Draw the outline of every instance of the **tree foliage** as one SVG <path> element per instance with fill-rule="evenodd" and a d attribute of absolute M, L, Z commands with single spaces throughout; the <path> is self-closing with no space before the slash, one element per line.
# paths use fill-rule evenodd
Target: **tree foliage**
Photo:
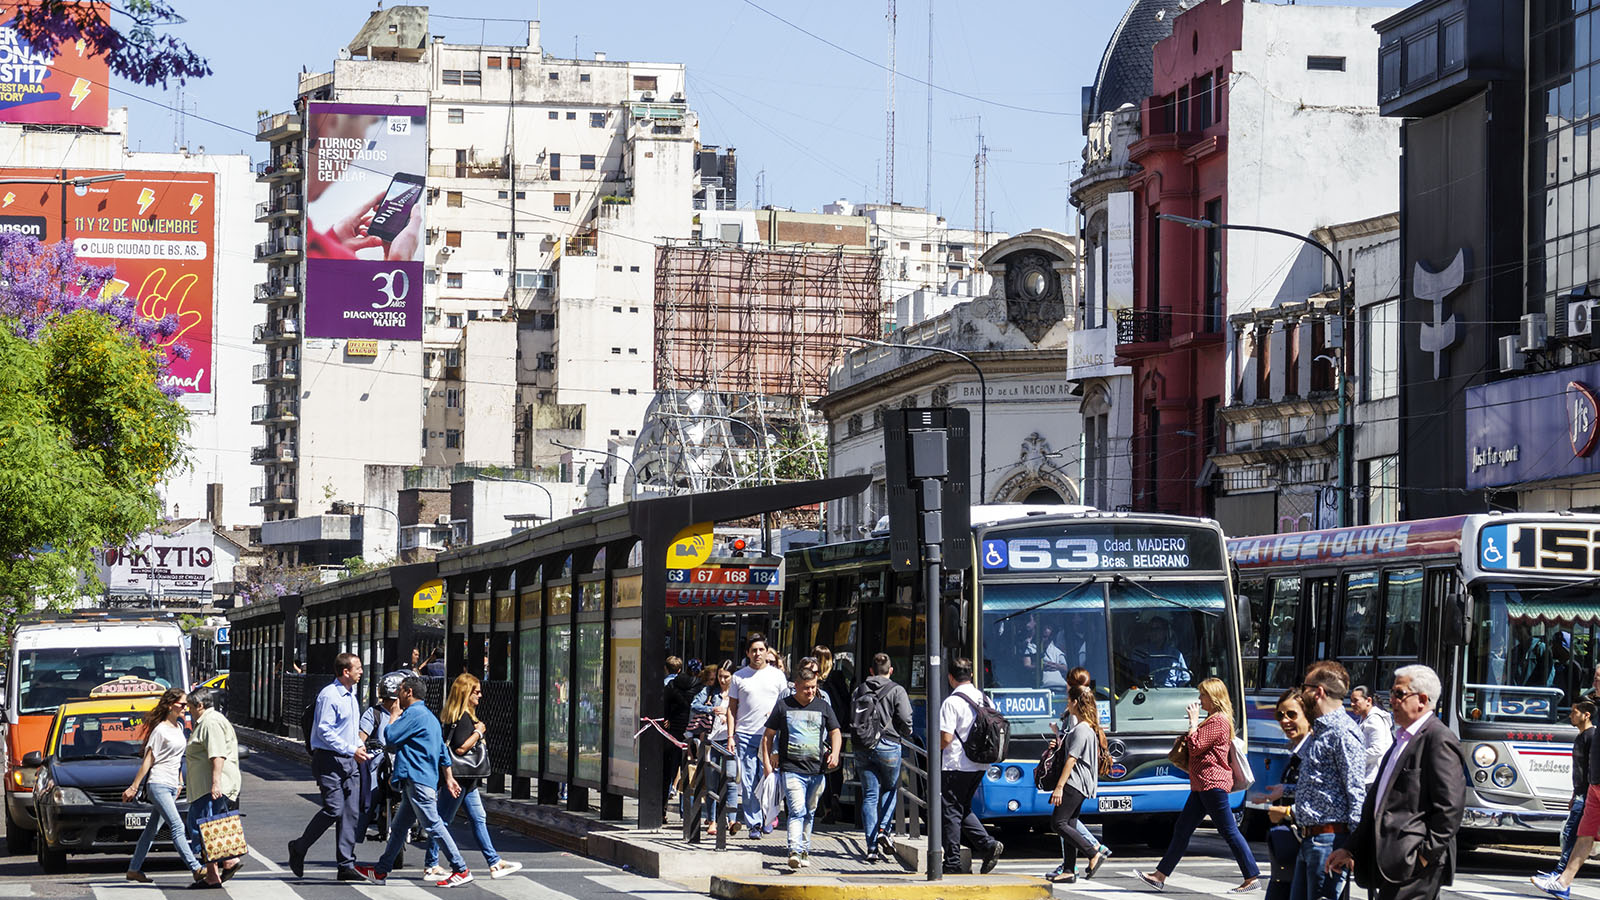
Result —
<path fill-rule="evenodd" d="M 166 361 L 158 342 L 171 335 L 176 322 L 140 320 L 131 301 L 99 295 L 112 270 L 78 264 L 69 246 L 42 247 L 36 240 L 0 235 L 0 409 L 0 619 L 32 607 L 35 599 L 62 601 L 78 594 L 80 577 L 92 577 L 94 555 L 105 547 L 122 543 L 160 521 L 159 485 L 182 461 L 188 413 L 158 385 Z"/>
<path fill-rule="evenodd" d="M 322 583 L 321 570 L 315 565 L 287 566 L 273 563 L 263 566 L 259 572 L 241 586 L 238 593 L 240 605 L 248 605 L 275 600 L 288 595 L 297 595 Z"/>
<path fill-rule="evenodd" d="M 209 63 L 172 35 L 158 31 L 185 21 L 166 0 L 124 0 L 109 5 L 110 16 L 100 4 L 82 3 L 77 0 L 40 0 L 17 6 L 15 26 L 20 37 L 36 52 L 52 53 L 61 43 L 83 40 L 89 53 L 105 57 L 112 72 L 141 85 L 167 87 L 172 80 L 181 83 L 213 73 Z"/>

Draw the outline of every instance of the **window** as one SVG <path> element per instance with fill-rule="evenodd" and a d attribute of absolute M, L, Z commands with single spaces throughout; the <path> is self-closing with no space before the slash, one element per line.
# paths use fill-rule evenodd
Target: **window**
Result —
<path fill-rule="evenodd" d="M 460 85 L 462 82 L 462 74 L 461 70 L 456 70 L 446 69 L 442 71 L 442 82 L 446 85 Z"/>
<path fill-rule="evenodd" d="M 519 231 L 514 233 L 515 238 L 519 240 L 525 239 L 526 235 L 524 232 Z"/>
<path fill-rule="evenodd" d="M 463 315 L 459 313 L 451 313 L 446 315 L 447 328 L 460 328 L 463 324 Z"/>
<path fill-rule="evenodd" d="M 1177 112 L 1178 118 L 1177 129 L 1179 133 L 1189 132 L 1190 128 L 1190 91 L 1187 85 L 1179 89 L 1177 93 Z"/>
<path fill-rule="evenodd" d="M 565 116 L 566 120 L 576 120 L 577 116 L 575 111 L 567 111 Z"/>
<path fill-rule="evenodd" d="M 522 67 L 522 59 L 517 56 L 507 56 L 508 68 L 515 70 L 520 70 Z"/>
<path fill-rule="evenodd" d="M 445 231 L 445 245 L 449 247 L 458 248 L 462 245 L 462 232 L 458 231 Z"/>
<path fill-rule="evenodd" d="M 516 287 L 520 289 L 542 289 L 550 287 L 550 276 L 548 272 L 532 270 L 517 270 L 515 274 Z"/>
<path fill-rule="evenodd" d="M 1397 395 L 1398 385 L 1399 344 L 1398 301 L 1391 300 L 1361 308 L 1361 350 L 1367 377 L 1362 380 L 1365 394 L 1364 399 L 1369 401 L 1390 398 Z"/>
<path fill-rule="evenodd" d="M 1223 100 L 1227 90 L 1227 83 L 1226 72 L 1220 67 L 1215 70 L 1213 78 L 1212 104 L 1213 112 L 1212 122 L 1222 122 L 1224 114 Z"/>
<path fill-rule="evenodd" d="M 461 431 L 458 429 L 447 429 L 445 432 L 445 447 L 448 449 L 459 449 L 461 446 Z"/>
<path fill-rule="evenodd" d="M 446 287 L 450 289 L 461 289 L 463 286 L 463 277 L 462 273 L 446 273 Z"/>
<path fill-rule="evenodd" d="M 459 348 L 449 348 L 445 350 L 445 365 L 450 368 L 456 368 L 460 366 L 460 352 Z"/>
<path fill-rule="evenodd" d="M 560 212 L 570 211 L 571 205 L 571 194 L 566 192 L 557 192 L 553 194 L 553 210 Z"/>
<path fill-rule="evenodd" d="M 590 112 L 590 126 L 596 128 L 603 128 L 606 124 L 606 114 L 602 112 Z"/>
<path fill-rule="evenodd" d="M 640 267 L 636 265 L 633 265 L 629 267 L 630 272 L 634 272 L 635 273 L 640 272 Z"/>
<path fill-rule="evenodd" d="M 1391 455 L 1361 461 L 1360 474 L 1363 494 L 1364 524 L 1387 524 L 1399 521 L 1398 504 L 1398 456 Z"/>
<path fill-rule="evenodd" d="M 580 170 L 591 171 L 596 169 L 596 159 L 595 155 L 589 154 L 582 154 L 580 157 Z"/>
<path fill-rule="evenodd" d="M 496 236 L 498 240 L 504 240 L 508 239 L 508 232 L 502 231 L 496 232 Z"/>
<path fill-rule="evenodd" d="M 460 408 L 461 404 L 461 390 L 452 388 L 446 390 L 446 408 Z"/>
<path fill-rule="evenodd" d="M 1341 72 L 1346 71 L 1346 57 L 1340 56 L 1319 56 L 1313 55 L 1307 57 L 1306 69 L 1310 71 L 1334 71 Z"/>
<path fill-rule="evenodd" d="M 1465 63 L 1465 24 L 1463 16 L 1444 23 L 1442 27 L 1442 49 L 1443 53 L 1442 70 L 1448 72 L 1460 68 Z"/>
<path fill-rule="evenodd" d="M 614 355 L 620 355 L 622 352 L 622 348 L 618 347 L 611 348 L 611 353 Z"/>
<path fill-rule="evenodd" d="M 553 82 L 559 80 L 559 72 L 553 71 L 548 72 L 548 80 Z"/>
<path fill-rule="evenodd" d="M 1194 126 L 1196 131 L 1201 131 L 1207 128 L 1212 124 L 1213 102 L 1213 81 L 1211 75 L 1207 74 L 1196 81 L 1194 92 Z"/>
<path fill-rule="evenodd" d="M 899 245 L 899 249 L 908 251 L 910 248 L 910 243 L 906 241 L 902 241 Z"/>
<path fill-rule="evenodd" d="M 589 83 L 591 80 L 591 75 L 588 73 L 580 73 L 580 83 Z"/>
<path fill-rule="evenodd" d="M 1432 80 L 1437 75 L 1438 50 L 1437 30 L 1430 29 L 1425 32 L 1405 41 L 1405 84 L 1409 86 Z"/>
<path fill-rule="evenodd" d="M 463 194 L 459 191 L 449 191 L 446 193 L 447 207 L 456 208 L 461 208 L 463 205 Z"/>
<path fill-rule="evenodd" d="M 638 91 L 653 91 L 657 90 L 658 80 L 657 76 L 633 76 L 633 90 Z"/>
<path fill-rule="evenodd" d="M 439 310 L 435 307 L 426 307 L 424 311 L 424 319 L 425 325 L 436 325 L 439 320 Z"/>
<path fill-rule="evenodd" d="M 638 355 L 638 348 L 628 348 L 628 355 Z"/>
<path fill-rule="evenodd" d="M 620 388 L 613 388 L 609 390 L 611 394 L 620 396 L 622 392 Z"/>
<path fill-rule="evenodd" d="M 451 108 L 447 110 L 447 122 L 450 124 L 464 124 L 464 109 L 460 108 Z"/>
<path fill-rule="evenodd" d="M 490 69 L 497 69 L 501 68 L 501 57 L 493 55 L 486 57 L 486 67 Z"/>
<path fill-rule="evenodd" d="M 1224 316 L 1222 283 L 1223 275 L 1222 244 L 1222 228 L 1208 228 L 1203 230 L 1205 245 L 1205 316 L 1202 325 L 1204 332 L 1212 333 L 1221 331 Z M 1205 217 L 1209 222 L 1222 222 L 1222 201 L 1220 197 L 1205 202 Z"/>
<path fill-rule="evenodd" d="M 615 272 L 622 272 L 624 268 L 620 265 L 614 265 L 613 270 Z"/>
<path fill-rule="evenodd" d="M 438 270 L 430 268 L 425 270 L 424 275 L 425 284 L 437 284 L 438 280 Z"/>
<path fill-rule="evenodd" d="M 1398 96 L 1401 91 L 1402 64 L 1401 47 L 1399 41 L 1380 50 L 1380 99 L 1391 99 Z"/>
<path fill-rule="evenodd" d="M 421 445 L 422 449 L 426 450 L 428 446 L 428 430 L 423 427 L 421 434 Z"/>
<path fill-rule="evenodd" d="M 615 313 L 620 313 L 623 311 L 621 306 L 613 306 L 611 310 Z"/>
<path fill-rule="evenodd" d="M 515 198 L 519 200 L 526 199 L 526 191 L 515 191 Z M 521 234 L 519 231 L 519 237 Z"/>
<path fill-rule="evenodd" d="M 1378 573 L 1370 570 L 1349 573 L 1344 578 L 1344 617 L 1336 657 L 1349 671 L 1352 685 L 1360 684 L 1371 685 L 1373 676 L 1372 661 L 1378 636 L 1378 602 L 1379 586 Z"/>
<path fill-rule="evenodd" d="M 561 176 L 561 153 L 549 153 L 550 180 L 560 180 Z"/>
<path fill-rule="evenodd" d="M 922 243 L 920 247 L 921 252 L 925 253 L 930 252 L 932 248 L 930 243 Z"/>
<path fill-rule="evenodd" d="M 548 119 L 552 120 L 556 120 L 560 117 L 558 111 L 554 110 L 550 110 L 548 113 Z"/>

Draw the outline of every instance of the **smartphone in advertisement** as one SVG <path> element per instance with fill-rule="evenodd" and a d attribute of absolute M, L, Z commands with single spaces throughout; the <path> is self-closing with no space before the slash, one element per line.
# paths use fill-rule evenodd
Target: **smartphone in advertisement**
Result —
<path fill-rule="evenodd" d="M 387 242 L 392 242 L 406 227 L 410 219 L 414 206 L 421 197 L 424 185 L 423 176 L 397 172 L 377 207 L 367 229 L 367 234 L 379 237 Z"/>

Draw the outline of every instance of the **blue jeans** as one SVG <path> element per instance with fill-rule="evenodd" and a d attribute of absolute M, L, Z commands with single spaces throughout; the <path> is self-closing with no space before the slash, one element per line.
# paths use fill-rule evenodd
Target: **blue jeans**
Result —
<path fill-rule="evenodd" d="M 438 799 L 438 811 L 441 821 L 447 825 L 454 820 L 456 813 L 464 804 L 478 845 L 485 858 L 487 865 L 491 868 L 500 861 L 500 857 L 494 848 L 488 830 L 485 810 L 477 787 L 470 791 L 466 791 L 459 797 L 451 797 L 447 792 Z M 425 868 L 435 865 L 438 859 L 438 843 L 430 838 L 425 856 Z"/>
<path fill-rule="evenodd" d="M 227 797 L 215 798 L 208 792 L 197 799 L 190 802 L 186 822 L 187 840 L 195 857 L 204 859 L 204 847 L 199 826 L 200 821 L 228 812 L 231 808 L 231 804 Z M 205 862 L 219 862 L 220 860 L 207 860 Z"/>
<path fill-rule="evenodd" d="M 1271 881 L 1265 893 L 1267 900 L 1289 900 L 1293 879 L 1293 873 L 1301 842 L 1290 827 L 1284 823 L 1269 827 L 1266 840 L 1271 868 Z"/>
<path fill-rule="evenodd" d="M 191 848 L 185 834 L 184 823 L 177 810 L 176 799 L 180 788 L 147 782 L 145 790 L 152 808 L 151 817 L 139 840 L 128 867 L 128 871 L 141 871 L 146 857 L 163 824 L 166 825 L 175 848 L 185 864 L 192 871 L 199 871 L 202 867 Z"/>
<path fill-rule="evenodd" d="M 760 802 L 756 789 L 764 771 L 759 757 L 763 731 L 749 735 L 741 734 L 736 735 L 736 747 L 740 769 L 739 780 L 742 801 L 740 815 L 745 826 L 753 834 L 762 833 L 764 824 L 761 820 L 762 816 Z"/>
<path fill-rule="evenodd" d="M 720 761 L 720 768 L 715 765 L 708 766 L 706 774 L 707 784 L 706 799 L 703 808 L 703 817 L 706 822 L 716 822 L 720 803 L 731 811 L 732 817 L 736 820 L 739 814 L 740 780 L 739 761 L 737 755 L 724 756 L 712 750 L 710 762 Z"/>
<path fill-rule="evenodd" d="M 1195 830 L 1204 816 L 1209 815 L 1229 847 L 1245 879 L 1259 877 L 1259 870 L 1248 845 L 1240 833 L 1230 808 L 1228 793 L 1218 788 L 1199 791 L 1191 791 L 1177 820 L 1169 847 L 1157 868 L 1165 876 L 1170 876 L 1181 859 Z"/>
<path fill-rule="evenodd" d="M 1290 900 L 1332 900 L 1340 896 L 1347 873 L 1328 874 L 1325 870 L 1325 863 L 1334 850 L 1343 848 L 1348 840 L 1348 834 L 1320 834 L 1307 837 L 1302 840 L 1295 860 L 1293 876 L 1290 892 Z"/>
<path fill-rule="evenodd" d="M 1573 801 L 1570 812 L 1561 832 L 1561 852 L 1558 863 L 1554 870 L 1559 873 L 1565 871 L 1569 861 L 1576 835 L 1577 828 L 1585 810 L 1586 794 L 1576 794 Z"/>
<path fill-rule="evenodd" d="M 857 750 L 856 765 L 861 784 L 863 829 L 868 851 L 873 849 L 880 834 L 892 834 L 902 753 L 902 748 L 898 741 L 883 738 L 872 750 Z"/>
<path fill-rule="evenodd" d="M 787 821 L 787 845 L 790 852 L 809 853 L 812 829 L 817 801 L 826 778 L 824 774 L 806 775 L 781 771 L 780 776 L 786 799 Z"/>
<path fill-rule="evenodd" d="M 433 840 L 443 845 L 446 856 L 455 872 L 467 871 L 467 866 L 439 814 L 437 791 L 435 787 L 411 781 L 399 783 L 404 800 L 389 826 L 389 838 L 385 848 L 374 869 L 380 874 L 385 875 L 392 870 L 394 862 L 402 851 L 412 824 L 420 821 L 426 834 Z"/>

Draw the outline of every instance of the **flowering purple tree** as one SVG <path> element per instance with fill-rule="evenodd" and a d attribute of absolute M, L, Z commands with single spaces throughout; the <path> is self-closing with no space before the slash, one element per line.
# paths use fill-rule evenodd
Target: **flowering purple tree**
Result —
<path fill-rule="evenodd" d="M 103 5 L 72 0 L 37 0 L 15 7 L 15 28 L 33 50 L 48 53 L 64 42 L 83 40 L 89 53 L 105 57 L 112 72 L 142 85 L 166 87 L 171 79 L 180 83 L 208 75 L 212 72 L 208 62 L 171 34 L 159 34 L 156 29 L 181 24 L 185 21 L 166 0 L 124 0 L 116 6 L 117 20 L 113 20 Z"/>

